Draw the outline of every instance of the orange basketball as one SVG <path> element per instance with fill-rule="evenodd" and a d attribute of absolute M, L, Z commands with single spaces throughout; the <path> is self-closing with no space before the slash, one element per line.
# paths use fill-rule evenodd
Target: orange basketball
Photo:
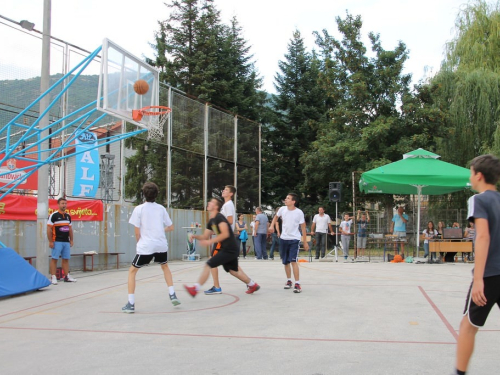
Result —
<path fill-rule="evenodd" d="M 134 90 L 137 94 L 142 95 L 146 94 L 148 92 L 149 88 L 149 87 L 148 83 L 144 80 L 137 80 L 134 84 Z"/>

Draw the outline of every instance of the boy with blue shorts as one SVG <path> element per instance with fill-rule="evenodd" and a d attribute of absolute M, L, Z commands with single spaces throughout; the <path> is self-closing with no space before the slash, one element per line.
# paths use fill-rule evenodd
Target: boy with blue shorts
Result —
<path fill-rule="evenodd" d="M 279 209 L 277 213 L 274 217 L 270 229 L 271 233 L 274 232 L 276 223 L 280 217 L 282 220 L 282 230 L 280 234 L 280 250 L 282 253 L 282 262 L 284 266 L 287 279 L 284 289 L 291 289 L 292 285 L 291 273 L 292 269 L 295 280 L 294 293 L 301 293 L 302 289 L 300 284 L 299 273 L 299 268 L 297 263 L 301 236 L 305 252 L 309 250 L 309 245 L 306 239 L 306 228 L 304 214 L 296 205 L 298 202 L 298 196 L 293 193 L 289 193 L 284 201 L 285 205 Z M 299 230 L 299 225 L 301 228 L 301 233 Z"/>
<path fill-rule="evenodd" d="M 49 217 L 47 223 L 47 235 L 49 243 L 49 248 L 51 248 L 51 259 L 49 267 L 51 278 L 51 282 L 54 286 L 58 284 L 56 274 L 58 260 L 60 256 L 62 260 L 62 268 L 65 275 L 64 282 L 76 282 L 77 280 L 70 276 L 69 271 L 70 247 L 73 247 L 73 235 L 72 224 L 70 215 L 66 213 L 67 201 L 65 198 L 59 198 L 57 202 L 58 204 L 58 210 L 53 212 Z"/>
<path fill-rule="evenodd" d="M 479 193 L 470 198 L 468 204 L 468 220 L 474 222 L 476 229 L 475 236 L 475 266 L 473 272 L 473 279 L 468 294 L 464 311 L 464 316 L 460 325 L 457 347 L 456 374 L 465 375 L 474 348 L 475 336 L 479 328 L 483 326 L 492 308 L 496 304 L 500 307 L 500 233 L 498 229 L 500 225 L 500 194 L 496 189 L 496 184 L 500 177 L 500 160 L 491 155 L 481 155 L 471 161 L 470 170 L 470 182 L 473 190 Z"/>

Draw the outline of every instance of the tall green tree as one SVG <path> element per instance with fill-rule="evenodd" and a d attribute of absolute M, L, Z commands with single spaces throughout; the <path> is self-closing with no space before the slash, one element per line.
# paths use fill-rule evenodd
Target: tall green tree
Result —
<path fill-rule="evenodd" d="M 248 43 L 242 36 L 242 29 L 239 24 L 237 18 L 233 17 L 230 21 L 230 25 L 224 25 L 220 39 L 219 48 L 217 54 L 217 67 L 214 82 L 214 92 L 212 102 L 218 106 L 252 120 L 259 121 L 262 116 L 262 108 L 266 99 L 266 94 L 260 90 L 262 83 L 262 78 L 258 75 Z"/>
<path fill-rule="evenodd" d="M 261 113 L 259 109 L 264 101 L 264 94 L 258 91 L 261 85 L 261 79 L 254 67 L 247 43 L 243 38 L 236 17 L 231 21 L 230 25 L 224 25 L 220 19 L 220 13 L 216 8 L 213 0 L 172 0 L 166 5 L 170 13 L 168 19 L 159 22 L 159 29 L 155 34 L 155 42 L 156 57 L 147 61 L 160 70 L 160 81 L 222 108 L 231 110 L 240 115 L 257 120 Z M 172 170 L 172 198 L 173 206 L 183 208 L 203 208 L 203 163 L 199 160 L 203 152 L 203 129 L 200 129 L 200 112 L 197 106 L 183 108 L 183 118 L 175 117 L 179 110 L 174 102 L 174 114 L 173 129 L 176 141 L 173 145 Z M 128 146 L 137 150 L 137 154 L 127 160 L 127 166 L 130 162 L 131 174 L 136 173 L 134 165 L 144 165 L 139 169 L 140 175 L 127 175 L 126 196 L 133 196 L 143 182 L 148 179 L 165 186 L 165 175 L 167 159 L 157 157 L 166 153 L 164 143 L 147 142 L 136 138 L 127 142 Z M 232 150 L 234 144 L 232 140 L 233 132 L 228 137 L 222 124 L 219 130 L 211 129 L 210 139 L 217 139 L 220 148 Z M 209 163 L 209 172 L 215 181 L 217 176 L 222 174 L 227 185 L 227 173 L 218 169 L 219 163 Z M 166 90 L 160 90 L 160 104 L 165 105 Z M 246 128 L 240 128 L 241 139 L 248 139 Z M 159 200 L 165 201 L 166 196 L 162 195 Z M 226 170 L 235 170 L 229 166 Z"/>
<path fill-rule="evenodd" d="M 316 191 L 315 186 L 305 190 L 302 185 L 302 167 L 300 163 L 300 156 L 310 148 L 311 143 L 316 139 L 317 124 L 325 112 L 325 97 L 322 89 L 317 83 L 320 66 L 320 62 L 314 53 L 306 51 L 301 33 L 296 29 L 288 45 L 288 50 L 283 61 L 279 61 L 280 72 L 275 76 L 275 87 L 278 94 L 272 98 L 271 107 L 274 113 L 264 132 L 264 139 L 268 148 L 263 163 L 263 183 L 266 203 L 277 205 L 285 197 L 288 192 L 294 191 L 302 194 L 306 204 L 316 199 Z"/>
<path fill-rule="evenodd" d="M 215 73 L 218 45 L 223 26 L 220 20 L 220 13 L 215 7 L 212 0 L 172 0 L 171 3 L 164 3 L 170 12 L 169 17 L 164 21 L 159 21 L 159 30 L 155 33 L 156 44 L 152 45 L 156 52 L 156 59 L 149 61 L 160 69 L 160 80 L 191 95 L 199 97 L 205 100 L 210 100 L 213 89 L 210 84 Z"/>
<path fill-rule="evenodd" d="M 433 135 L 438 133 L 442 118 L 440 112 L 432 107 L 428 89 L 418 88 L 414 95 L 409 88 L 411 76 L 403 73 L 404 64 L 408 58 L 408 52 L 404 43 L 399 42 L 393 50 L 386 50 L 382 47 L 379 35 L 372 32 L 369 37 L 372 56 L 368 56 L 367 49 L 361 39 L 362 17 L 347 14 L 345 18 L 336 18 L 341 39 L 337 39 L 324 30 L 322 34 L 316 32 L 317 42 L 324 60 L 319 82 L 331 103 L 326 121 L 320 122 L 317 139 L 312 143 L 310 150 L 302 155 L 301 161 L 305 177 L 305 187 L 321 186 L 323 193 L 319 198 L 320 202 L 327 203 L 328 182 L 337 181 L 343 184 L 343 202 L 339 208 L 346 211 L 352 198 L 352 172 L 355 172 L 355 186 L 359 179 L 360 173 L 378 166 L 401 159 L 403 154 L 415 148 L 421 147 L 434 150 Z M 392 202 L 392 197 L 388 197 L 387 206 Z"/>
<path fill-rule="evenodd" d="M 438 85 L 442 88 L 434 99 L 438 105 L 448 113 L 448 134 L 443 139 L 439 146 L 438 152 L 447 160 L 455 163 L 464 166 L 474 157 L 484 152 L 493 152 L 500 155 L 500 148 L 493 142 L 498 131 L 500 100 L 500 35 L 500 2 L 489 4 L 485 1 L 477 0 L 466 5 L 459 13 L 455 24 L 456 36 L 446 46 L 446 56 L 438 73 L 431 81 L 433 85 Z"/>

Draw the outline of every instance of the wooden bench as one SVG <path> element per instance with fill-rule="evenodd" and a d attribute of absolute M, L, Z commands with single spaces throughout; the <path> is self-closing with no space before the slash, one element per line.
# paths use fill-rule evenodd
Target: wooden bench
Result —
<path fill-rule="evenodd" d="M 99 254 L 92 254 L 78 253 L 76 254 L 71 254 L 71 257 L 76 256 L 82 256 L 83 258 L 83 271 L 85 272 L 89 271 L 93 271 L 94 267 L 94 256 L 95 256 Z M 87 257 L 91 257 L 91 268 L 88 269 L 87 266 Z"/>
<path fill-rule="evenodd" d="M 29 256 L 25 257 L 22 257 L 27 261 L 28 261 L 31 266 L 32 264 L 32 260 L 37 258 L 35 257 L 37 256 Z"/>
<path fill-rule="evenodd" d="M 93 271 L 94 269 L 94 256 L 101 255 L 112 255 L 116 256 L 117 263 L 116 264 L 116 268 L 119 269 L 119 258 L 120 254 L 126 254 L 122 252 L 106 252 L 108 253 L 87 254 L 83 253 L 75 254 L 71 254 L 71 256 L 83 256 L 83 270 L 84 272 L 89 271 Z M 91 257 L 91 267 L 87 269 L 87 257 Z"/>
<path fill-rule="evenodd" d="M 116 267 L 118 270 L 119 268 L 119 256 L 122 254 L 126 254 L 122 252 L 109 252 L 107 253 L 99 253 L 93 254 L 79 253 L 71 254 L 71 257 L 76 256 L 82 256 L 83 258 L 83 271 L 85 272 L 94 270 L 94 256 L 101 255 L 115 255 L 117 260 Z M 87 258 L 90 257 L 91 259 L 91 263 L 90 267 L 87 267 Z M 35 258 L 37 257 L 33 257 L 31 258 Z"/>
<path fill-rule="evenodd" d="M 120 254 L 126 254 L 122 252 L 109 252 L 107 253 L 103 253 L 101 254 L 108 255 L 116 255 L 117 263 L 115 264 L 117 264 L 116 268 L 119 269 L 119 258 Z"/>
<path fill-rule="evenodd" d="M 92 254 L 78 253 L 76 254 L 71 254 L 71 256 L 82 256 L 83 258 L 83 271 L 85 272 L 94 270 L 94 256 L 100 255 L 98 254 Z M 101 255 L 112 255 L 116 256 L 116 268 L 119 269 L 119 256 L 122 254 L 126 254 L 122 252 L 109 252 L 107 253 L 101 253 Z M 37 258 L 35 257 L 37 256 L 24 256 L 26 257 L 22 257 L 32 265 L 32 260 Z M 89 269 L 87 266 L 87 258 L 91 256 L 91 265 Z M 50 259 L 51 255 L 49 255 Z"/>

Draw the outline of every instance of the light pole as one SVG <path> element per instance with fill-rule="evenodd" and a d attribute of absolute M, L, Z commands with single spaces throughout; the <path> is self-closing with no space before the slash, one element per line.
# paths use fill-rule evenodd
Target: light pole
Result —
<path fill-rule="evenodd" d="M 49 263 L 48 255 L 49 255 L 48 243 L 46 235 L 48 208 L 48 165 L 42 165 L 38 171 L 37 216 L 37 242 L 36 255 L 37 257 L 36 268 L 41 273 L 47 276 Z M 43 21 L 42 55 L 40 91 L 43 93 L 50 87 L 50 45 L 51 23 L 51 0 L 44 0 Z M 38 135 L 42 139 L 48 136 L 49 115 L 48 113 L 39 120 L 38 129 L 46 129 Z M 46 95 L 40 102 L 39 110 L 40 116 L 45 112 L 50 102 L 50 95 Z M 38 150 L 38 156 L 42 161 L 45 156 L 44 153 L 48 148 L 48 140 L 40 144 Z"/>

